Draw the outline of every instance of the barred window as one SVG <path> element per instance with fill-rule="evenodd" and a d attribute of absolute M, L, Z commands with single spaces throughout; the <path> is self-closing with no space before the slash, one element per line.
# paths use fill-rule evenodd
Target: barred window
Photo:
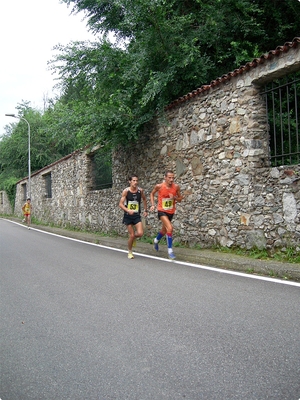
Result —
<path fill-rule="evenodd" d="M 89 190 L 100 190 L 112 187 L 112 160 L 111 153 L 104 149 L 100 149 L 93 153 L 88 155 L 89 160 L 90 164 L 89 173 Z"/>
<path fill-rule="evenodd" d="M 51 171 L 50 173 L 43 175 L 44 180 L 45 184 L 45 197 L 48 198 L 52 198 L 52 186 Z"/>
<path fill-rule="evenodd" d="M 262 94 L 265 96 L 269 131 L 270 160 L 272 166 L 289 165 L 298 164 L 300 161 L 300 146 L 299 117 L 300 113 L 299 109 L 300 101 L 300 70 L 298 72 L 273 81 L 266 86 Z"/>

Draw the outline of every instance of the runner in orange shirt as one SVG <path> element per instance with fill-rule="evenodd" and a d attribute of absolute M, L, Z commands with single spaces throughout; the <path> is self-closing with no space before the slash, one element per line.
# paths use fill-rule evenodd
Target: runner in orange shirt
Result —
<path fill-rule="evenodd" d="M 176 208 L 176 202 L 180 202 L 184 198 L 181 194 L 179 185 L 174 183 L 174 175 L 173 171 L 169 170 L 165 174 L 165 178 L 163 182 L 155 186 L 150 195 L 151 205 L 150 211 L 154 211 L 154 197 L 157 192 L 158 194 L 158 202 L 157 206 L 158 216 L 162 223 L 162 228 L 154 240 L 154 248 L 157 252 L 159 249 L 159 242 L 164 235 L 166 235 L 168 250 L 168 256 L 172 261 L 176 258 L 172 248 L 172 240 L 173 226 L 171 222 L 173 218 Z"/>

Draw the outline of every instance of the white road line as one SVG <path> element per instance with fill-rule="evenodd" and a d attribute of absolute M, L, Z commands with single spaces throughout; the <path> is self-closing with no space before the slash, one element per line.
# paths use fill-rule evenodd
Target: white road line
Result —
<path fill-rule="evenodd" d="M 157 260 L 190 267 L 195 268 L 207 270 L 220 273 L 232 275 L 239 276 L 247 278 L 261 280 L 269 282 L 276 283 L 298 287 L 300 287 L 300 283 L 289 281 L 282 280 L 269 277 L 254 275 L 238 272 L 231 270 L 226 270 L 219 268 L 212 267 L 198 264 L 175 260 L 171 260 L 159 257 L 136 252 L 134 254 L 145 258 L 149 258 Z M 120 252 L 127 253 L 127 250 L 119 249 L 108 246 L 85 241 L 78 239 L 72 238 L 46 231 L 40 230 L 36 228 L 30 228 L 33 230 L 46 234 L 77 242 L 110 250 Z M 25 228 L 28 227 L 17 222 L 5 219 L 7 221 L 16 224 Z"/>

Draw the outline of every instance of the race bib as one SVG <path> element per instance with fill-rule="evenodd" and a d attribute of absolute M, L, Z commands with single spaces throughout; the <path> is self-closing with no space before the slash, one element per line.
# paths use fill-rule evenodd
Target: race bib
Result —
<path fill-rule="evenodd" d="M 139 203 L 136 201 L 128 201 L 128 205 L 127 206 L 128 210 L 138 213 L 136 212 L 139 212 Z"/>
<path fill-rule="evenodd" d="M 164 199 L 162 199 L 162 207 L 164 210 L 168 210 L 173 209 L 174 205 L 174 199 L 168 198 Z"/>

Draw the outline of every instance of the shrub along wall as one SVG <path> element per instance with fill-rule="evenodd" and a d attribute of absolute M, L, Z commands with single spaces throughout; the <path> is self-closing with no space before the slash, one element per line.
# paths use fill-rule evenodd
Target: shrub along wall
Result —
<path fill-rule="evenodd" d="M 166 169 L 174 170 L 177 182 L 185 196 L 181 204 L 177 204 L 177 213 L 174 219 L 174 238 L 190 244 L 198 243 L 205 247 L 213 245 L 267 248 L 289 246 L 300 247 L 300 165 L 271 168 L 269 162 L 268 130 L 264 100 L 260 93 L 263 84 L 273 79 L 300 68 L 300 47 L 296 41 L 296 46 L 275 52 L 228 75 L 172 103 L 166 111 L 165 121 L 154 121 L 146 127 L 144 134 L 138 142 L 116 150 L 113 159 L 113 188 L 90 192 L 91 169 L 87 150 L 80 150 L 34 174 L 31 180 L 32 203 L 35 216 L 40 220 L 65 226 L 69 225 L 89 230 L 127 234 L 122 222 L 122 212 L 118 207 L 122 189 L 127 186 L 127 176 L 133 172 L 139 175 L 140 184 L 146 191 L 148 197 L 153 186 L 162 180 Z M 147 218 L 147 234 L 154 235 L 159 227 L 156 213 Z M 22 186 L 27 180 L 22 180 L 17 184 L 16 205 L 15 212 L 19 214 L 23 198 Z M 52 198 L 45 197 L 45 176 L 51 172 Z"/>

